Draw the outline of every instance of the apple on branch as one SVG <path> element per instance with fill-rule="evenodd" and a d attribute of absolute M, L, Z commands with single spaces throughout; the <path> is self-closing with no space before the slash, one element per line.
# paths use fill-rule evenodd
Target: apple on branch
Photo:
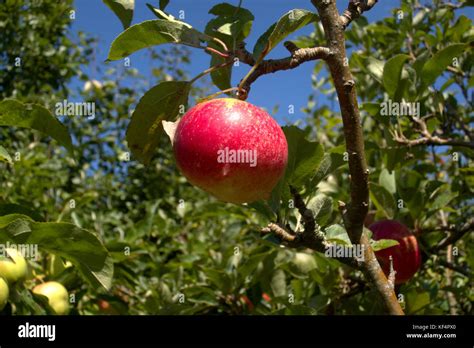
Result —
<path fill-rule="evenodd" d="M 25 278 L 27 274 L 28 269 L 26 260 L 19 251 L 13 248 L 7 248 L 5 250 L 8 257 L 0 260 L 0 277 L 4 278 L 9 284 L 13 284 Z"/>
<path fill-rule="evenodd" d="M 247 102 L 230 98 L 221 98 L 201 103 L 193 107 L 176 123 L 164 122 L 165 130 L 172 140 L 177 166 L 190 183 L 206 191 L 222 201 L 234 203 L 247 203 L 269 198 L 273 189 L 283 175 L 287 164 L 288 152 L 288 145 L 284 134 L 281 128 L 273 118 L 265 111 Z"/>
<path fill-rule="evenodd" d="M 50 307 L 59 315 L 64 315 L 69 313 L 69 297 L 67 289 L 63 285 L 59 283 L 54 281 L 50 281 L 39 285 L 33 288 L 33 293 L 47 297 Z"/>
<path fill-rule="evenodd" d="M 6 306 L 9 296 L 9 289 L 7 281 L 4 278 L 0 277 L 0 312 Z"/>
<path fill-rule="evenodd" d="M 388 239 L 397 240 L 399 244 L 388 248 L 376 251 L 375 254 L 385 274 L 388 276 L 390 272 L 390 256 L 392 256 L 393 264 L 393 268 L 396 272 L 395 277 L 395 284 L 401 284 L 406 282 L 411 279 L 421 266 L 421 256 L 420 251 L 416 237 L 410 232 L 406 226 L 399 222 L 394 220 L 383 220 L 372 224 L 369 228 L 373 233 L 373 240 Z"/>

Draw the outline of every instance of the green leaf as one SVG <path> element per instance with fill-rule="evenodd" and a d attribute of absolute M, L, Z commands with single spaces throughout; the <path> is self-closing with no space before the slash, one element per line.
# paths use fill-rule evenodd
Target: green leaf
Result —
<path fill-rule="evenodd" d="M 382 83 L 383 74 L 384 70 L 384 62 L 375 58 L 371 57 L 370 56 L 367 60 L 367 64 L 366 68 L 370 75 L 375 78 L 378 82 Z"/>
<path fill-rule="evenodd" d="M 166 13 L 160 8 L 161 9 L 156 8 L 152 5 L 148 3 L 145 5 L 150 9 L 152 13 L 160 19 L 162 19 L 172 21 L 176 20 L 175 19 L 175 17 Z"/>
<path fill-rule="evenodd" d="M 383 68 L 383 84 L 387 92 L 392 97 L 396 91 L 399 84 L 403 66 L 406 61 L 410 58 L 408 55 L 403 54 L 399 54 L 389 59 L 386 63 Z"/>
<path fill-rule="evenodd" d="M 50 253 L 61 256 L 76 265 L 85 278 L 91 281 L 92 285 L 101 284 L 104 288 L 109 289 L 111 285 L 113 269 L 111 261 L 107 250 L 103 244 L 94 233 L 69 223 L 58 223 L 46 222 L 42 223 L 30 222 L 32 232 L 28 239 L 28 243 L 36 244 L 42 249 Z M 92 282 L 93 278 L 97 282 Z"/>
<path fill-rule="evenodd" d="M 226 3 L 215 5 L 208 13 L 218 16 L 210 20 L 207 24 L 205 30 L 205 34 L 215 37 L 223 41 L 229 49 L 233 49 L 249 35 L 254 17 L 249 10 L 231 5 Z M 224 90 L 231 87 L 232 65 L 227 66 L 211 72 L 211 78 L 213 82 L 219 89 Z M 224 59 L 212 53 L 211 58 L 210 67 L 223 63 Z M 222 51 L 223 49 L 218 43 L 210 42 L 209 47 Z"/>
<path fill-rule="evenodd" d="M 25 215 L 16 213 L 4 216 L 0 216 L 0 242 L 3 243 L 9 241 L 17 242 L 22 243 L 27 240 L 31 232 L 30 222 L 30 218 Z"/>
<path fill-rule="evenodd" d="M 231 88 L 232 69 L 232 65 L 228 66 L 214 70 L 210 73 L 211 79 L 215 86 L 221 90 L 225 90 Z M 211 59 L 210 66 L 211 67 L 218 65 L 224 62 L 223 58 L 216 55 L 212 55 Z M 214 46 L 213 44 L 209 46 Z"/>
<path fill-rule="evenodd" d="M 325 229 L 325 234 L 328 241 L 331 242 L 338 244 L 352 245 L 352 244 L 348 235 L 344 227 L 338 224 L 335 224 L 330 226 Z"/>
<path fill-rule="evenodd" d="M 280 42 L 289 35 L 299 29 L 316 20 L 317 16 L 313 13 L 309 11 L 301 9 L 293 9 L 281 17 L 278 21 L 268 28 L 266 32 L 258 39 L 253 51 L 254 59 L 261 59 L 266 55 Z"/>
<path fill-rule="evenodd" d="M 412 23 L 414 27 L 415 27 L 421 23 L 429 12 L 430 11 L 426 8 L 423 8 L 418 11 L 418 12 L 413 18 Z"/>
<path fill-rule="evenodd" d="M 422 69 L 421 77 L 423 85 L 426 86 L 433 84 L 436 80 L 451 63 L 452 65 L 453 58 L 458 57 L 464 52 L 467 47 L 465 44 L 452 44 L 439 51 L 425 63 Z"/>
<path fill-rule="evenodd" d="M 392 194 L 386 189 L 382 186 L 376 184 L 370 183 L 370 198 L 376 207 L 378 211 L 382 212 L 386 218 L 390 219 L 394 217 L 396 210 L 396 203 L 394 198 Z"/>
<path fill-rule="evenodd" d="M 54 117 L 49 110 L 38 104 L 24 104 L 16 100 L 10 99 L 6 99 L 0 102 L 0 126 L 13 126 L 37 130 L 50 136 L 64 146 L 70 153 L 74 152 L 71 138 L 65 126 Z"/>
<path fill-rule="evenodd" d="M 192 28 L 183 22 L 159 19 L 146 21 L 132 26 L 123 32 L 112 42 L 107 60 L 116 60 L 121 59 L 139 50 L 153 46 L 167 43 L 182 44 L 194 47 L 201 48 L 201 42 L 210 41 L 210 37 Z"/>
<path fill-rule="evenodd" d="M 392 247 L 393 246 L 397 245 L 400 243 L 398 241 L 389 239 L 382 239 L 375 241 L 376 240 L 371 240 L 371 245 L 374 251 L 377 251 Z"/>
<path fill-rule="evenodd" d="M 72 262 L 78 269 L 87 281 L 88 279 L 93 286 L 100 285 L 106 289 L 110 289 L 113 272 L 113 266 L 107 250 L 103 244 L 95 234 L 87 230 L 78 227 L 73 224 L 67 223 L 37 222 L 32 221 L 28 216 L 19 214 L 12 214 L 0 217 L 0 242 L 12 241 L 16 243 L 35 244 L 42 250 L 62 257 Z"/>
<path fill-rule="evenodd" d="M 280 201 L 286 201 L 290 199 L 290 194 L 289 185 L 293 185 L 297 189 L 305 183 L 313 175 L 323 156 L 323 150 L 321 145 L 315 142 L 310 142 L 305 139 L 305 134 L 302 130 L 295 126 L 286 126 L 282 128 L 288 143 L 288 160 L 286 170 L 284 175 L 272 192 L 270 205 L 275 213 L 280 213 L 281 204 Z"/>
<path fill-rule="evenodd" d="M 327 221 L 330 217 L 332 212 L 332 206 L 333 202 L 332 198 L 327 196 L 323 194 L 318 194 L 309 201 L 307 205 L 308 209 L 312 211 L 316 221 L 319 225 L 323 226 Z"/>
<path fill-rule="evenodd" d="M 234 16 L 239 10 L 243 9 L 232 5 L 228 3 L 221 3 L 214 6 L 210 9 L 208 13 L 211 14 L 218 16 Z M 249 13 L 248 9 L 247 11 L 246 9 L 245 14 Z"/>
<path fill-rule="evenodd" d="M 331 297 L 327 295 L 317 295 L 313 297 L 312 297 L 309 303 L 309 306 L 313 308 L 318 311 L 319 311 L 326 307 L 331 301 Z"/>
<path fill-rule="evenodd" d="M 165 10 L 166 6 L 168 6 L 168 5 L 170 1 L 171 0 L 159 0 L 159 7 L 161 10 Z"/>
<path fill-rule="evenodd" d="M 266 257 L 269 255 L 269 251 L 265 251 L 265 252 L 257 254 L 251 256 L 244 262 L 238 267 L 238 273 L 240 278 L 245 280 L 245 278 L 253 274 L 256 270 L 258 266 L 264 259 Z"/>
<path fill-rule="evenodd" d="M 447 37 L 451 37 L 451 42 L 453 41 L 455 42 L 460 41 L 461 37 L 465 34 L 468 33 L 470 28 L 472 28 L 472 22 L 470 19 L 463 15 L 461 15 L 458 19 L 454 25 L 447 30 L 446 35 Z"/>
<path fill-rule="evenodd" d="M 395 172 L 393 171 L 390 173 L 387 169 L 383 168 L 379 176 L 379 185 L 380 185 L 386 189 L 389 193 L 394 194 L 395 194 L 396 190 L 396 185 Z"/>
<path fill-rule="evenodd" d="M 175 23 L 177 23 L 186 27 L 187 28 L 192 29 L 192 26 L 189 24 L 176 19 L 175 17 L 170 14 L 168 14 L 162 9 L 155 8 L 155 7 L 150 4 L 147 3 L 146 5 L 157 18 Z"/>
<path fill-rule="evenodd" d="M 11 164 L 13 163 L 11 156 L 9 155 L 7 151 L 4 147 L 0 146 L 0 161 L 3 161 L 8 163 Z"/>
<path fill-rule="evenodd" d="M 92 269 L 86 264 L 82 262 L 78 263 L 71 260 L 76 266 L 84 278 L 95 288 L 102 287 L 107 290 L 111 289 L 112 284 L 113 276 L 114 271 L 112 258 L 108 256 L 104 261 L 102 266 L 97 269 Z"/>
<path fill-rule="evenodd" d="M 275 217 L 275 215 L 270 206 L 269 206 L 267 201 L 260 200 L 246 205 L 251 208 L 252 208 L 262 215 L 263 216 L 272 221 Z"/>
<path fill-rule="evenodd" d="M 346 164 L 347 164 L 347 161 L 344 161 L 344 157 L 342 154 L 335 152 L 330 152 L 324 154 L 323 158 L 317 167 L 309 185 L 307 186 L 314 188 L 327 176 L 333 172 L 337 169 Z"/>
<path fill-rule="evenodd" d="M 451 191 L 450 184 L 444 184 L 439 187 L 430 195 L 429 200 L 428 207 L 432 210 L 438 210 L 443 208 L 447 206 L 450 201 L 457 197 L 458 193 Z"/>
<path fill-rule="evenodd" d="M 12 287 L 10 295 L 10 301 L 15 303 L 16 310 L 15 314 L 20 315 L 44 315 L 53 314 L 54 312 L 49 305 L 47 297 L 40 295 L 34 294 L 29 290 L 25 288 L 16 287 Z"/>
<path fill-rule="evenodd" d="M 296 126 L 282 127 L 288 143 L 288 163 L 285 175 L 289 184 L 299 188 L 305 181 L 314 175 L 315 171 L 318 167 L 323 159 L 324 153 L 322 146 L 318 143 L 309 141 L 305 139 L 305 133 Z"/>
<path fill-rule="evenodd" d="M 37 212 L 36 211 L 24 206 L 16 204 L 10 203 L 2 203 L 4 204 L 0 204 L 0 216 L 8 215 L 13 214 L 18 214 L 25 215 L 36 221 L 44 221 L 43 217 Z"/>
<path fill-rule="evenodd" d="M 228 274 L 225 272 L 221 270 L 217 270 L 212 268 L 202 267 L 201 268 L 201 269 L 206 277 L 212 285 L 213 286 L 221 290 L 224 294 L 229 292 L 228 291 L 230 290 L 231 286 L 231 280 Z"/>
<path fill-rule="evenodd" d="M 249 35 L 254 17 L 250 11 L 244 8 L 234 6 L 227 3 L 222 3 L 214 6 L 208 13 L 218 16 L 207 23 L 205 33 L 212 36 L 217 36 L 226 42 L 230 49 L 234 48 L 239 43 L 245 39 Z"/>
<path fill-rule="evenodd" d="M 258 58 L 262 59 L 269 53 L 270 49 L 269 42 L 269 38 L 272 33 L 275 29 L 276 27 L 276 23 L 273 23 L 258 39 L 254 47 L 253 51 L 253 55 L 257 61 Z"/>
<path fill-rule="evenodd" d="M 126 138 L 130 149 L 140 162 L 147 164 L 151 158 L 154 150 L 159 142 L 159 137 L 163 130 L 162 121 L 167 121 L 174 120 L 179 113 L 180 106 L 186 107 L 191 84 L 186 81 L 168 81 L 161 83 L 147 91 L 141 99 L 132 115 L 132 118 L 127 130 Z"/>
<path fill-rule="evenodd" d="M 430 295 L 428 292 L 424 292 L 420 289 L 412 289 L 405 295 L 406 301 L 406 314 L 424 314 L 420 312 L 420 311 L 431 303 Z"/>
<path fill-rule="evenodd" d="M 134 5 L 134 0 L 102 0 L 116 15 L 120 19 L 125 31 L 130 25 L 133 17 Z"/>

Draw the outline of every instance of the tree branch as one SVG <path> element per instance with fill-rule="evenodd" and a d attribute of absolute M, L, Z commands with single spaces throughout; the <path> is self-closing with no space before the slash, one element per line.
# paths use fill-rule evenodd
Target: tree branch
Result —
<path fill-rule="evenodd" d="M 373 283 L 381 296 L 387 311 L 391 314 L 403 315 L 403 311 L 398 302 L 394 291 L 383 272 L 370 245 L 368 237 L 363 231 L 363 222 L 368 210 L 368 201 L 369 197 L 368 182 L 369 171 L 366 162 L 363 135 L 354 81 L 347 62 L 344 33 L 345 21 L 342 17 L 347 18 L 347 25 L 354 17 L 354 12 L 340 17 L 334 0 L 311 0 L 318 10 L 324 29 L 328 47 L 333 54 L 329 55 L 326 60 L 333 79 L 340 105 L 347 151 L 349 155 L 349 170 L 351 177 L 351 203 L 344 210 L 344 220 L 347 231 L 352 243 L 362 245 L 364 250 L 364 262 L 362 262 L 362 269 L 367 278 Z"/>
<path fill-rule="evenodd" d="M 350 0 L 348 7 L 339 18 L 339 19 L 344 29 L 354 20 L 361 16 L 363 12 L 370 10 L 377 2 L 379 0 Z"/>
<path fill-rule="evenodd" d="M 295 241 L 296 237 L 294 233 L 291 233 L 287 231 L 284 227 L 279 225 L 279 224 L 274 223 L 270 223 L 267 227 L 262 228 L 261 232 L 264 233 L 274 233 L 279 239 L 288 244 L 293 244 Z"/>
<path fill-rule="evenodd" d="M 417 127 L 417 132 L 423 136 L 419 138 L 411 140 L 406 138 L 403 134 L 399 133 L 396 131 L 393 132 L 395 141 L 400 144 L 406 145 L 410 147 L 413 146 L 423 145 L 446 146 L 460 146 L 465 147 L 474 148 L 474 141 L 465 141 L 453 139 L 449 139 L 441 138 L 429 132 L 426 122 L 427 118 L 434 116 L 430 114 L 421 118 L 416 117 L 410 118 Z"/>
<path fill-rule="evenodd" d="M 286 228 L 278 224 L 271 223 L 266 227 L 261 230 L 264 233 L 273 233 L 288 246 L 294 248 L 308 248 L 323 253 L 325 253 L 327 249 L 334 248 L 335 245 L 327 241 L 325 235 L 320 230 L 314 218 L 313 212 L 309 209 L 307 207 L 302 198 L 294 188 L 290 186 L 290 190 L 293 196 L 295 202 L 295 206 L 301 215 L 303 220 L 304 230 L 302 233 L 296 233 L 287 227 Z M 360 261 L 353 257 L 334 257 L 339 261 L 352 267 L 358 269 L 360 266 Z"/>
<path fill-rule="evenodd" d="M 454 230 L 444 239 L 437 245 L 433 247 L 431 251 L 435 252 L 455 243 L 463 237 L 466 233 L 471 232 L 474 230 L 474 219 L 471 219 L 468 221 L 460 227 Z"/>
<path fill-rule="evenodd" d="M 285 42 L 284 45 L 290 51 L 291 56 L 285 58 L 272 60 L 263 60 L 255 70 L 247 79 L 239 92 L 239 99 L 243 100 L 247 99 L 252 83 L 256 81 L 260 76 L 271 73 L 283 70 L 287 70 L 295 68 L 305 62 L 320 59 L 327 59 L 330 55 L 329 49 L 325 47 L 302 48 L 298 48 L 292 42 Z M 244 45 L 241 45 L 233 54 L 241 61 L 252 66 L 256 63 L 255 59 L 250 52 L 246 50 Z"/>
<path fill-rule="evenodd" d="M 459 146 L 463 147 L 474 148 L 474 142 L 469 142 L 458 140 L 449 139 L 445 139 L 437 137 L 433 137 L 427 138 L 428 137 L 423 137 L 416 139 L 410 140 L 404 137 L 395 137 L 394 139 L 397 143 L 411 147 L 414 146 L 424 145 L 443 146 Z"/>
<path fill-rule="evenodd" d="M 457 265 L 451 262 L 446 261 L 442 259 L 439 259 L 438 262 L 441 265 L 447 268 L 457 272 L 465 276 L 466 277 L 471 277 L 471 272 L 467 266 L 459 265 Z"/>

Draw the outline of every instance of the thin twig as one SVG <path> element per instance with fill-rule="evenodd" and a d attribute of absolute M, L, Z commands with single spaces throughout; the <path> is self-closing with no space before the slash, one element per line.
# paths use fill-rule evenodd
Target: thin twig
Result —
<path fill-rule="evenodd" d="M 285 42 L 285 47 L 291 52 L 291 56 L 281 59 L 256 61 L 252 54 L 246 50 L 243 44 L 238 48 L 234 54 L 240 61 L 252 66 L 252 68 L 244 79 L 243 78 L 239 85 L 243 91 L 239 96 L 240 99 L 245 100 L 248 96 L 250 90 L 251 84 L 257 80 L 260 76 L 279 71 L 293 69 L 305 62 L 321 59 L 327 59 L 330 55 L 330 49 L 323 47 L 303 48 L 297 49 L 293 43 Z"/>
<path fill-rule="evenodd" d="M 459 240 L 466 234 L 473 231 L 474 229 L 474 219 L 471 219 L 465 223 L 461 226 L 452 231 L 451 232 L 446 238 L 441 241 L 441 242 L 431 249 L 431 251 L 435 252 L 445 248 L 446 247 L 455 243 Z"/>
<path fill-rule="evenodd" d="M 226 59 L 230 57 L 229 54 L 225 53 L 223 53 L 211 47 L 206 47 L 205 50 L 206 51 L 213 53 L 221 57 L 226 58 Z"/>
<path fill-rule="evenodd" d="M 212 40 L 216 42 L 223 47 L 224 51 L 227 52 L 228 52 L 228 48 L 226 44 L 221 40 L 215 37 L 213 37 Z"/>
<path fill-rule="evenodd" d="M 416 131 L 423 136 L 416 139 L 407 139 L 403 134 L 396 131 L 393 131 L 394 139 L 397 143 L 411 147 L 414 146 L 424 145 L 443 146 L 459 146 L 463 147 L 474 148 L 474 141 L 466 141 L 448 138 L 441 138 L 429 132 L 426 120 L 435 115 L 427 115 L 421 118 L 417 117 L 410 118 L 417 128 Z"/>
<path fill-rule="evenodd" d="M 210 95 L 205 97 L 201 99 L 199 99 L 199 103 L 209 100 L 213 99 L 218 96 L 222 94 L 224 94 L 233 91 L 237 91 L 240 89 L 237 87 L 230 87 L 232 88 L 225 89 Z"/>

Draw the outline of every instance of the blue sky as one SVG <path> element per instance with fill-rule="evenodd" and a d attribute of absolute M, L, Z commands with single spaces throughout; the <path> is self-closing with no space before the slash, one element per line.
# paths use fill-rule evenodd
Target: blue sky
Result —
<path fill-rule="evenodd" d="M 303 116 L 300 109 L 307 104 L 308 96 L 312 93 L 311 86 L 311 75 L 314 66 L 314 62 L 308 62 L 293 70 L 283 71 L 263 76 L 254 83 L 248 101 L 271 111 L 275 105 L 280 105 L 278 112 L 274 117 L 281 123 L 292 123 Z M 73 22 L 72 28 L 73 34 L 82 31 L 96 37 L 99 41 L 94 64 L 103 65 L 103 72 L 108 65 L 124 65 L 121 61 L 105 63 L 109 47 L 114 38 L 122 32 L 123 28 L 119 20 L 107 6 L 100 1 L 75 0 L 76 18 Z M 299 8 L 314 10 L 309 0 L 243 0 L 242 6 L 252 11 L 255 17 L 251 34 L 246 40 L 247 46 L 251 51 L 259 36 L 282 15 L 292 9 Z M 166 11 L 178 18 L 179 10 L 184 10 L 185 17 L 184 21 L 189 23 L 197 29 L 203 31 L 206 24 L 213 16 L 207 13 L 213 5 L 226 1 L 222 0 L 171 0 Z M 209 55 L 198 49 L 191 48 L 191 65 L 186 67 L 192 77 L 209 67 Z M 398 1 L 380 1 L 366 16 L 370 23 L 391 15 L 392 9 L 399 5 Z M 158 0 L 135 0 L 135 10 L 132 24 L 136 24 L 149 19 L 157 19 L 146 6 L 147 1 L 158 8 Z M 131 57 L 132 67 L 138 69 L 142 75 L 148 76 L 150 70 L 149 59 L 143 52 L 136 52 Z M 233 85 L 236 85 L 250 68 L 243 64 L 238 68 L 234 68 Z M 269 58 L 280 58 L 288 56 L 286 49 L 281 44 L 270 53 Z M 291 39 L 303 34 L 308 34 L 313 30 L 311 25 L 293 34 L 287 39 Z M 287 115 L 288 105 L 294 105 L 295 113 L 291 115 Z M 338 5 L 341 11 L 348 1 L 338 1 Z M 226 0 L 232 4 L 237 5 L 239 0 Z M 91 77 L 100 80 L 100 76 L 95 76 L 91 73 Z"/>
<path fill-rule="evenodd" d="M 311 75 L 315 63 L 310 62 L 302 65 L 296 69 L 263 76 L 252 85 L 251 93 L 247 101 L 270 110 L 276 105 L 280 106 L 277 115 L 273 115 L 282 123 L 284 119 L 290 122 L 301 118 L 300 109 L 307 104 L 308 97 L 311 92 Z M 123 65 L 121 61 L 104 63 L 111 43 L 115 37 L 121 33 L 123 29 L 122 25 L 118 19 L 108 7 L 100 1 L 75 0 L 76 18 L 73 22 L 72 32 L 82 31 L 97 37 L 99 43 L 95 61 L 97 65 Z M 259 36 L 282 15 L 292 9 L 298 8 L 314 10 L 309 0 L 243 0 L 242 6 L 253 12 L 255 19 L 250 36 L 246 39 L 247 47 L 251 50 Z M 171 0 L 166 12 L 178 17 L 180 10 L 184 10 L 185 17 L 184 21 L 190 24 L 197 29 L 203 31 L 206 24 L 213 16 L 208 13 L 209 9 L 216 4 L 226 2 L 223 0 Z M 191 64 L 187 68 L 192 77 L 209 67 L 209 55 L 198 49 L 191 48 Z M 136 24 L 149 19 L 157 19 L 146 6 L 147 2 L 158 7 L 158 0 L 135 0 L 135 10 L 132 24 Z M 398 1 L 380 1 L 367 15 L 370 22 L 391 15 L 391 9 L 398 5 Z M 143 52 L 136 52 L 131 57 L 131 65 L 144 75 L 148 75 L 150 61 Z M 235 86 L 250 68 L 246 65 L 242 64 L 239 68 L 234 68 L 233 80 Z M 281 44 L 270 53 L 269 58 L 280 58 L 288 56 L 286 49 Z M 308 34 L 313 30 L 311 25 L 295 33 L 287 39 L 294 38 L 302 34 Z M 295 112 L 292 116 L 287 114 L 287 109 L 289 104 L 294 105 Z M 339 1 L 339 5 L 341 12 L 346 1 Z M 238 0 L 226 0 L 231 4 L 238 5 Z M 91 76 L 100 80 L 99 76 Z"/>

